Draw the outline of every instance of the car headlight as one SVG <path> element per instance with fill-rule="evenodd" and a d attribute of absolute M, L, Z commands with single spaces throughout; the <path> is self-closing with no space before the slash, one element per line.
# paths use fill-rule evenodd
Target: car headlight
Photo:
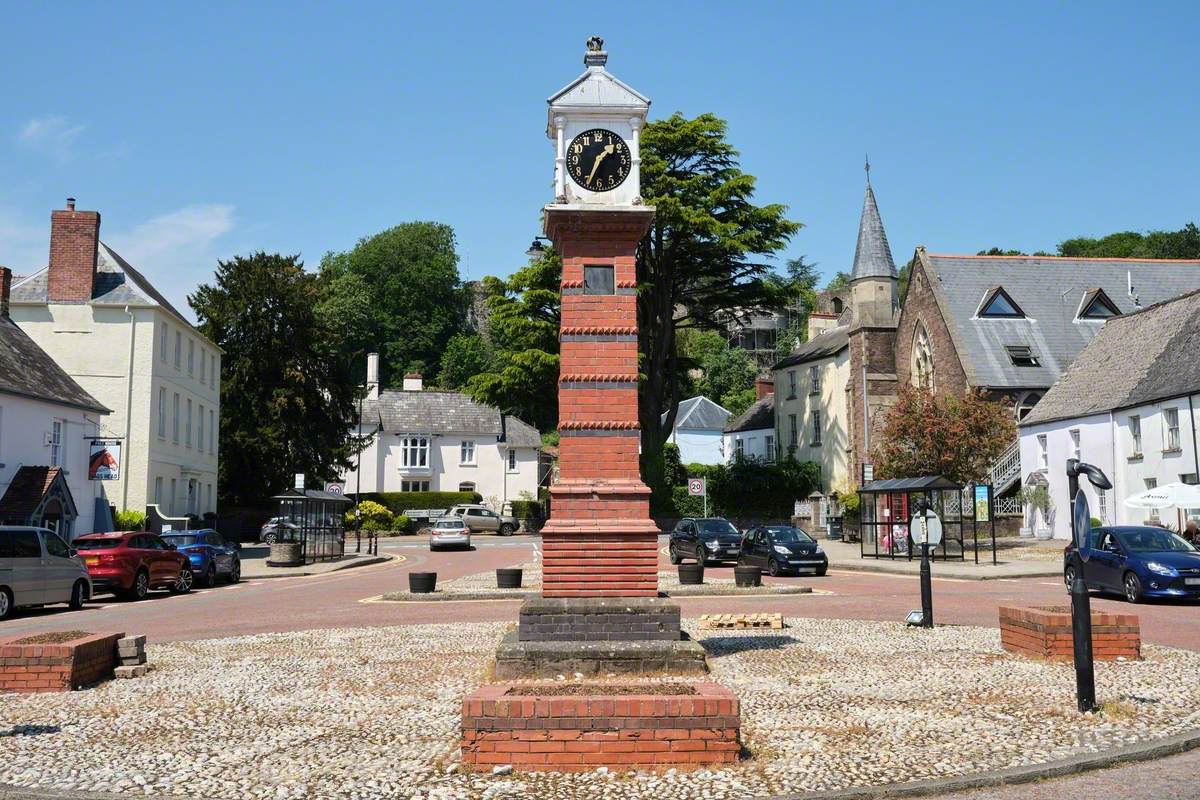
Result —
<path fill-rule="evenodd" d="M 1155 562 L 1147 562 L 1146 567 L 1149 571 L 1159 575 L 1173 577 L 1178 575 L 1177 570 L 1173 567 Z"/>
<path fill-rule="evenodd" d="M 790 555 L 791 551 L 787 547 L 780 545 L 774 545 L 773 547 L 774 551 L 780 554 L 786 555 Z"/>
<path fill-rule="evenodd" d="M 814 553 L 820 555 L 818 554 L 823 554 L 823 550 L 822 550 L 821 546 L 817 545 L 815 548 Z"/>
<path fill-rule="evenodd" d="M 704 543 L 707 548 L 714 550 L 719 549 L 719 543 L 714 540 L 708 540 Z"/>

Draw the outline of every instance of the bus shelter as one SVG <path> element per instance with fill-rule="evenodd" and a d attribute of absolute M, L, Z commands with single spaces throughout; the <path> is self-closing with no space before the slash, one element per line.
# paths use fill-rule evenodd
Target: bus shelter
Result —
<path fill-rule="evenodd" d="M 351 501 L 343 496 L 317 490 L 303 490 L 291 489 L 273 498 L 279 502 L 279 512 L 278 541 L 300 544 L 300 558 L 303 564 L 339 559 L 344 553 L 344 512 Z"/>
<path fill-rule="evenodd" d="M 982 536 L 986 545 L 990 540 L 992 563 L 996 563 L 995 527 L 991 485 L 979 484 L 965 487 L 939 475 L 869 481 L 859 488 L 860 510 L 860 554 L 862 558 L 911 559 L 920 557 L 920 547 L 914 545 L 909 527 L 919 499 L 924 499 L 942 521 L 943 535 L 941 543 L 929 552 L 933 559 L 965 561 L 967 548 L 971 548 L 975 563 L 979 563 L 979 544 Z"/>

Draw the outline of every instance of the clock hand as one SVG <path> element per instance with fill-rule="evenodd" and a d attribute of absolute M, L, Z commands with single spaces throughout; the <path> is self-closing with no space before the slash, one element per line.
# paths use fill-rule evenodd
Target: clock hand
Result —
<path fill-rule="evenodd" d="M 595 173 L 604 157 L 613 153 L 615 149 L 615 145 L 609 143 L 595 159 L 592 169 L 585 182 L 590 184 Z"/>

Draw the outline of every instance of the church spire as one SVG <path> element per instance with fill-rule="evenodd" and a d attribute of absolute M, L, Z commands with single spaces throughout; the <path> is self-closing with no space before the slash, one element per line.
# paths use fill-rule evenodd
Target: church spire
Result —
<path fill-rule="evenodd" d="M 867 183 L 856 248 L 850 280 L 872 277 L 884 277 L 897 278 L 897 272 L 869 178 L 869 162 L 867 163 Z"/>

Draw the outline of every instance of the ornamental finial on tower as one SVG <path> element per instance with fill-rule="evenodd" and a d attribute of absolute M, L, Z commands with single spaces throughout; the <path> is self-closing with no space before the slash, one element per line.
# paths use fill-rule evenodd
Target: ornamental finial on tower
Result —
<path fill-rule="evenodd" d="M 607 60 L 607 53 L 604 49 L 604 40 L 598 36 L 592 36 L 587 40 L 586 45 L 587 49 L 585 54 L 584 61 L 585 65 L 589 67 L 596 66 L 604 67 Z"/>

